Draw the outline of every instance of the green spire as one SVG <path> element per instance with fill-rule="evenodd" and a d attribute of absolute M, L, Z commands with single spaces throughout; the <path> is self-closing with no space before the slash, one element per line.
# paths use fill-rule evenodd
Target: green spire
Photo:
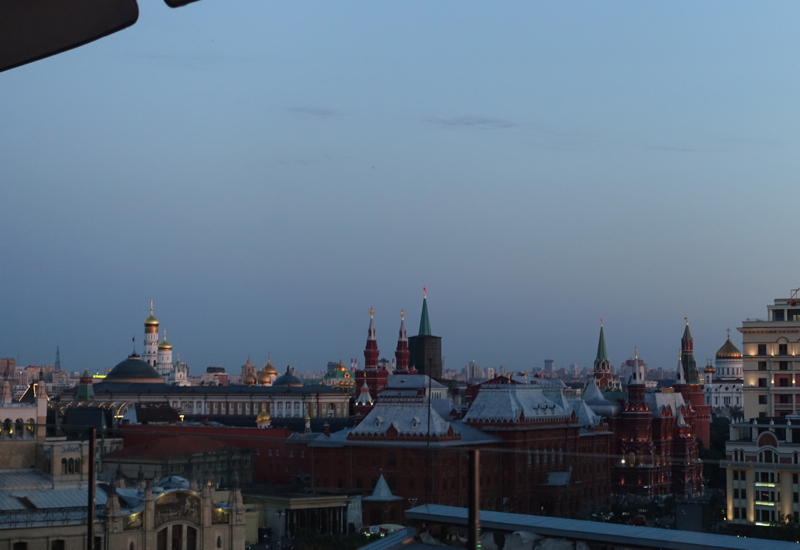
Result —
<path fill-rule="evenodd" d="M 426 287 L 424 287 L 422 312 L 421 316 L 419 332 L 419 336 L 428 336 L 432 335 L 429 319 L 427 306 Z"/>
<path fill-rule="evenodd" d="M 685 318 L 686 324 L 684 333 L 682 339 L 685 340 L 689 340 L 693 339 L 692 336 L 689 325 L 688 318 Z"/>
<path fill-rule="evenodd" d="M 604 335 L 604 329 L 601 321 L 600 335 L 599 338 L 597 354 L 595 364 L 603 362 L 608 363 L 608 359 L 605 340 Z"/>

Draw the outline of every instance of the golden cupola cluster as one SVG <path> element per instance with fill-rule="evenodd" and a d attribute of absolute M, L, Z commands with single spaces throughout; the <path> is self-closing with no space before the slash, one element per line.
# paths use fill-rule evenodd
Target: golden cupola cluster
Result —
<path fill-rule="evenodd" d="M 266 364 L 259 372 L 257 378 L 258 384 L 263 385 L 271 385 L 273 381 L 277 378 L 279 373 L 272 364 L 269 358 Z"/>

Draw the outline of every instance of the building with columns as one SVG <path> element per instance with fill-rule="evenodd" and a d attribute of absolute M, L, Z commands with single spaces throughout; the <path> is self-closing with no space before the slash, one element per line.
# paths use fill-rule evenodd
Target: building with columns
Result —
<path fill-rule="evenodd" d="M 272 381 L 270 373 L 263 373 L 264 385 L 208 386 L 182 386 L 167 384 L 160 374 L 138 356 L 133 354 L 113 368 L 103 381 L 93 386 L 94 400 L 108 402 L 147 403 L 167 403 L 180 414 L 188 416 L 223 417 L 252 417 L 253 422 L 259 413 L 265 411 L 275 418 L 347 418 L 349 414 L 349 394 L 324 385 L 306 385 L 300 380 L 288 372 Z M 72 394 L 77 398 L 78 387 L 63 394 L 65 399 Z"/>

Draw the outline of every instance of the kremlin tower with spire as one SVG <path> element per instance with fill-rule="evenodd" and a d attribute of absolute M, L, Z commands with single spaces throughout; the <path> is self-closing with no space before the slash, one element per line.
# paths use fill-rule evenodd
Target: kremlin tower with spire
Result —
<path fill-rule="evenodd" d="M 614 384 L 610 364 L 608 358 L 604 333 L 604 328 L 601 320 L 599 340 L 596 358 L 594 362 L 593 377 L 597 386 L 600 391 L 606 391 L 614 389 Z"/>
<path fill-rule="evenodd" d="M 680 392 L 690 410 L 689 414 L 694 417 L 691 423 L 694 434 L 703 444 L 708 449 L 710 445 L 710 425 L 711 407 L 705 404 L 706 399 L 703 391 L 702 380 L 698 373 L 693 353 L 693 339 L 687 318 L 685 328 L 681 341 L 681 356 L 678 371 L 678 382 L 674 387 L 675 391 Z"/>
<path fill-rule="evenodd" d="M 382 365 L 379 366 L 379 350 L 376 338 L 376 333 L 374 323 L 374 308 L 369 308 L 370 320 L 366 345 L 364 352 L 365 362 L 365 369 L 355 371 L 355 388 L 362 388 L 365 383 L 373 397 L 384 389 L 388 381 L 389 371 Z"/>
<path fill-rule="evenodd" d="M 427 290 L 425 286 L 423 289 L 423 302 L 420 323 L 419 334 L 408 339 L 410 358 L 410 365 L 416 369 L 419 373 L 427 375 L 436 380 L 441 380 L 443 367 L 442 360 L 442 354 L 441 337 L 432 335 L 428 313 L 427 300 Z"/>

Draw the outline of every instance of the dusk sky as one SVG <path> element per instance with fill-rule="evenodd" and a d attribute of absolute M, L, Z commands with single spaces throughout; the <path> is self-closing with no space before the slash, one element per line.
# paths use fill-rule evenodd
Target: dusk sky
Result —
<path fill-rule="evenodd" d="M 276 366 L 322 371 L 328 360 L 362 358 L 372 306 L 382 356 L 393 357 L 401 309 L 405 309 L 409 335 L 417 333 L 423 286 L 427 286 L 432 332 L 442 337 L 446 368 L 461 368 L 472 358 L 483 366 L 529 369 L 553 358 L 557 366 L 592 364 L 602 317 L 613 365 L 638 352 L 652 366 L 675 368 L 684 321 L 689 316 L 701 367 L 745 318 L 766 316 L 766 304 L 800 286 L 792 225 L 800 198 L 800 70 L 800 4 L 789 2 L 320 2 L 204 0 L 174 11 L 157 0 L 140 0 L 140 21 L 127 30 L 63 54 L 0 74 L 0 357 L 18 357 L 22 364 L 51 364 L 60 345 L 63 369 L 101 371 L 126 358 L 134 335 L 140 352 L 150 298 L 169 340 L 194 375 L 220 364 L 236 375 L 249 355 L 260 366 L 270 353 Z"/>

